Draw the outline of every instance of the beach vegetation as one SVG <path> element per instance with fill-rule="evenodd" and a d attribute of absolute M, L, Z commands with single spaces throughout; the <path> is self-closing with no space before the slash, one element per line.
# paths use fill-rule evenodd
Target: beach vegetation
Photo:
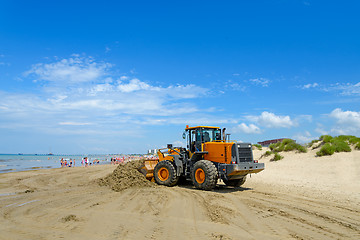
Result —
<path fill-rule="evenodd" d="M 351 152 L 351 149 L 349 145 L 344 141 L 337 138 L 333 138 L 331 142 L 332 146 L 334 146 L 335 152 Z"/>
<path fill-rule="evenodd" d="M 328 143 L 334 138 L 332 136 L 328 135 L 323 135 L 321 136 L 320 136 L 319 140 L 320 140 L 324 143 Z"/>
<path fill-rule="evenodd" d="M 285 139 L 281 142 L 279 142 L 273 145 L 272 148 L 269 148 L 274 152 L 278 152 L 287 151 L 285 152 L 292 151 L 303 152 L 307 152 L 307 149 L 302 145 L 295 142 L 294 140 L 290 139 Z"/>
<path fill-rule="evenodd" d="M 262 146 L 259 144 L 253 144 L 253 146 L 255 146 L 258 150 L 262 150 Z"/>
<path fill-rule="evenodd" d="M 275 147 L 275 144 L 270 144 L 269 147 L 271 151 L 273 151 Z"/>
<path fill-rule="evenodd" d="M 321 156 L 329 155 L 333 155 L 335 151 L 335 147 L 329 143 L 325 143 L 320 149 L 317 153 L 316 151 L 316 155 L 320 157 Z"/>
<path fill-rule="evenodd" d="M 269 161 L 278 161 L 284 158 L 284 157 L 279 154 L 280 153 L 275 152 L 274 157 Z"/>
<path fill-rule="evenodd" d="M 357 145 L 359 142 L 360 144 L 360 138 L 359 137 L 351 136 L 348 141 L 350 144 Z"/>
<path fill-rule="evenodd" d="M 351 152 L 351 145 L 354 145 L 354 148 L 360 150 L 360 138 L 350 135 L 341 135 L 333 137 L 329 135 L 324 135 L 319 138 L 319 140 L 322 143 L 317 146 L 321 147 L 319 151 L 315 154 L 318 156 L 332 155 L 336 152 Z M 356 147 L 359 146 L 359 148 Z"/>
<path fill-rule="evenodd" d="M 272 154 L 274 153 L 271 151 L 267 151 L 263 154 L 262 154 L 260 158 L 267 157 L 271 155 Z"/>

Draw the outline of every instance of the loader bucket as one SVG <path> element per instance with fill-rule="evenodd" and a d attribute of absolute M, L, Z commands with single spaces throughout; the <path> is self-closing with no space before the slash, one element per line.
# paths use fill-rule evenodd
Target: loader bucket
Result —
<path fill-rule="evenodd" d="M 146 178 L 147 179 L 153 182 L 154 182 L 154 177 L 153 172 L 156 165 L 159 161 L 158 159 L 148 159 L 144 160 L 144 165 L 142 166 L 138 169 Z"/>

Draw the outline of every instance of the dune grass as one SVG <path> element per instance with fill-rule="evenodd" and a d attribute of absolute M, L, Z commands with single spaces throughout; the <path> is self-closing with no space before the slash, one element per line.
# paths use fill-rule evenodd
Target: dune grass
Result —
<path fill-rule="evenodd" d="M 274 157 L 269 161 L 278 161 L 284 158 L 285 157 L 281 156 L 278 152 L 275 152 Z"/>
<path fill-rule="evenodd" d="M 335 151 L 334 145 L 333 147 L 330 143 L 325 143 L 316 154 L 318 156 L 333 155 Z"/>
<path fill-rule="evenodd" d="M 329 135 L 324 135 L 319 138 L 320 141 L 322 141 L 320 150 L 315 154 L 318 156 L 322 156 L 335 154 L 333 153 L 337 152 L 351 152 L 351 145 L 355 145 L 355 149 L 360 149 L 360 138 L 350 135 L 341 135 L 333 137 Z"/>
<path fill-rule="evenodd" d="M 259 144 L 254 144 L 252 145 L 258 149 L 258 150 L 262 150 L 262 146 Z"/>
<path fill-rule="evenodd" d="M 292 151 L 303 152 L 307 152 L 307 150 L 304 146 L 297 143 L 294 140 L 290 139 L 285 139 L 281 142 L 279 142 L 275 144 L 272 144 L 268 147 L 274 152 L 280 152 L 287 151 L 285 152 Z"/>
<path fill-rule="evenodd" d="M 360 150 L 360 138 L 355 136 L 349 135 L 340 135 L 335 137 L 328 135 L 322 135 L 319 139 L 313 140 L 309 143 L 304 146 L 296 143 L 293 139 L 285 139 L 281 142 L 276 143 L 269 146 L 270 150 L 265 152 L 261 157 L 266 157 L 275 154 L 271 161 L 277 161 L 283 158 L 279 153 L 281 152 L 296 151 L 300 153 L 304 153 L 308 151 L 306 147 L 312 147 L 312 149 L 319 148 L 319 152 L 316 152 L 316 156 L 322 157 L 320 156 L 332 155 L 337 152 L 352 152 L 352 145 L 356 150 Z"/>
<path fill-rule="evenodd" d="M 295 142 L 294 140 L 290 139 L 285 139 L 281 142 L 279 142 L 275 144 L 271 144 L 269 147 L 271 151 L 266 151 L 262 156 L 262 157 L 266 157 L 272 155 L 270 154 L 274 154 L 274 157 L 269 161 L 277 161 L 283 159 L 283 156 L 282 156 L 278 153 L 283 152 L 295 151 L 300 152 L 307 152 L 307 148 Z"/>

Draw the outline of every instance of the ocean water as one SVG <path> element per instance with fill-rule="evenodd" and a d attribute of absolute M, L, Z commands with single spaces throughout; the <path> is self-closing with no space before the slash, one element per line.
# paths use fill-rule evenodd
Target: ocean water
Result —
<path fill-rule="evenodd" d="M 90 160 L 91 164 L 93 160 L 98 159 L 100 162 L 100 164 L 109 164 L 110 160 L 113 155 L 47 155 L 25 154 L 0 154 L 0 173 L 22 171 L 51 168 L 61 168 L 60 161 L 62 158 L 67 159 L 69 163 L 70 158 L 74 160 L 75 158 L 75 166 L 81 166 L 82 158 L 86 157 Z"/>

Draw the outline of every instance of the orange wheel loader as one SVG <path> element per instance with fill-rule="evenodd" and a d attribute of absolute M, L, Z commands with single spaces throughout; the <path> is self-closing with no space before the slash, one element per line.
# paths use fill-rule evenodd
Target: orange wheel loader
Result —
<path fill-rule="evenodd" d="M 186 127 L 182 137 L 187 140 L 187 148 L 178 147 L 174 147 L 170 143 L 166 148 L 158 150 L 159 160 L 145 160 L 144 166 L 139 170 L 149 179 L 161 185 L 172 186 L 176 185 L 180 177 L 182 177 L 192 181 L 193 185 L 198 189 L 209 190 L 213 189 L 216 185 L 219 178 L 228 186 L 238 187 L 244 184 L 247 175 L 253 173 L 257 173 L 264 170 L 264 163 L 259 163 L 253 159 L 252 146 L 250 143 L 240 143 L 229 140 L 229 134 L 225 134 L 225 128 L 221 130 L 219 127 L 204 126 Z"/>

